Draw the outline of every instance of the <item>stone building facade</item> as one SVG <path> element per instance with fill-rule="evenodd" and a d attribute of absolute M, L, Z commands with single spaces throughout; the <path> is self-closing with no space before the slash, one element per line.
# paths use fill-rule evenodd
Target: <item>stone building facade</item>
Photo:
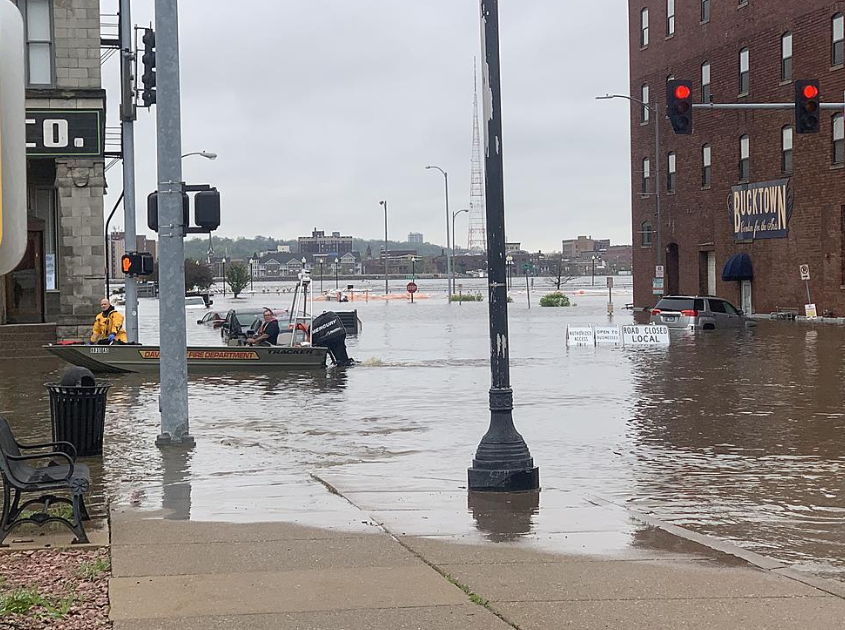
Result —
<path fill-rule="evenodd" d="M 694 103 L 793 103 L 796 79 L 819 79 L 822 102 L 841 102 L 845 83 L 845 2 L 828 0 L 728 0 L 722 1 L 629 0 L 630 95 L 651 104 L 657 115 L 631 103 L 632 216 L 635 306 L 652 307 L 659 298 L 658 263 L 664 263 L 664 293 L 715 294 L 730 300 L 747 312 L 770 312 L 780 308 L 803 310 L 808 291 L 798 268 L 809 265 L 809 290 L 819 312 L 845 316 L 845 126 L 842 110 L 821 110 L 819 134 L 795 134 L 795 110 L 693 110 L 693 134 L 675 135 L 665 115 L 667 80 L 691 79 Z M 660 124 L 660 176 L 661 216 L 658 224 L 655 201 L 655 124 Z"/>
<path fill-rule="evenodd" d="M 101 86 L 101 48 L 99 0 L 12 0 L 20 9 L 24 19 L 26 72 L 28 214 L 28 250 L 19 268 L 0 280 L 0 324 L 56 323 L 58 338 L 80 337 L 89 330 L 104 291 L 105 257 L 103 217 L 104 175 L 105 93 Z"/>

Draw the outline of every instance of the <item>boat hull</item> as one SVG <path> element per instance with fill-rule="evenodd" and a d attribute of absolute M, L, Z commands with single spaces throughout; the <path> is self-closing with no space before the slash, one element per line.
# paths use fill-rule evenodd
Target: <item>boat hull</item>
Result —
<path fill-rule="evenodd" d="M 235 347 L 201 346 L 187 348 L 187 365 L 189 371 L 209 370 L 217 372 L 239 371 L 243 370 L 256 371 L 291 368 L 320 368 L 326 365 L 327 349 L 318 347 L 259 346 L 255 347 L 239 346 Z M 130 345 L 46 345 L 45 350 L 71 364 L 88 368 L 93 372 L 106 373 L 130 373 L 155 371 L 159 369 L 160 348 L 156 346 Z"/>

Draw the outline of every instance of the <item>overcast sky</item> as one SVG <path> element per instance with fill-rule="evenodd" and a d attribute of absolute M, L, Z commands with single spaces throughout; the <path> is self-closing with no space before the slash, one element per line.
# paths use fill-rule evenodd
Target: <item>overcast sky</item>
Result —
<path fill-rule="evenodd" d="M 424 165 L 437 164 L 449 172 L 451 209 L 468 208 L 472 134 L 473 56 L 481 56 L 478 0 L 180 0 L 183 152 L 206 150 L 220 154 L 216 162 L 193 156 L 184 161 L 185 181 L 217 185 L 223 201 L 222 237 L 265 235 L 288 240 L 309 233 L 314 228 L 366 238 L 382 238 L 384 228 L 381 198 L 389 201 L 389 238 L 403 241 L 411 231 L 423 232 L 426 241 L 445 243 L 444 178 Z M 628 105 L 625 101 L 593 101 L 595 95 L 628 92 L 627 3 L 623 1 L 500 0 L 500 10 L 507 238 L 530 250 L 559 251 L 561 239 L 590 235 L 624 245 L 631 242 L 630 223 Z M 145 232 L 145 195 L 155 188 L 155 111 L 139 110 L 136 147 L 139 233 Z M 112 110 L 118 103 L 118 69 L 114 58 L 103 67 Z M 143 25 L 154 20 L 154 0 L 133 0 L 133 22 Z M 120 163 L 108 171 L 107 213 L 122 189 Z M 465 213 L 457 219 L 458 245 L 467 245 L 467 222 Z M 103 0 L 103 12 L 116 12 L 117 0 Z M 120 209 L 111 226 L 123 226 Z M 111 109 L 108 125 L 120 124 Z"/>

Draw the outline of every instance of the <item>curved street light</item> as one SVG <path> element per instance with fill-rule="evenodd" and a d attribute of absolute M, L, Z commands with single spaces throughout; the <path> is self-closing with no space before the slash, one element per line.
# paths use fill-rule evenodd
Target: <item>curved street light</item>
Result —
<path fill-rule="evenodd" d="M 190 152 L 182 155 L 181 158 L 183 159 L 189 156 L 197 155 L 205 158 L 210 160 L 214 160 L 218 157 L 218 153 L 203 151 L 198 151 L 196 152 Z"/>
<path fill-rule="evenodd" d="M 448 173 L 440 167 L 435 165 L 427 165 L 426 170 L 436 169 L 444 176 L 445 188 L 446 225 L 446 234 L 447 240 L 446 244 L 447 272 L 447 291 L 450 305 L 453 291 L 452 278 L 452 264 L 450 251 L 451 245 L 449 219 L 450 214 L 449 205 Z"/>
<path fill-rule="evenodd" d="M 656 108 L 641 100 L 630 96 L 617 94 L 607 94 L 603 96 L 597 96 L 595 100 L 606 100 L 618 98 L 624 99 L 638 104 L 645 108 L 649 113 L 654 122 L 655 137 L 655 212 L 657 228 L 656 241 L 657 250 L 656 263 L 657 267 L 663 265 L 662 233 L 661 216 L 661 198 L 660 175 L 660 142 L 659 123 L 660 117 Z"/>
<path fill-rule="evenodd" d="M 388 201 L 383 200 L 378 203 L 383 206 L 384 210 L 385 231 L 384 244 L 384 269 L 385 291 L 385 298 L 386 300 L 389 293 L 388 282 Z"/>
<path fill-rule="evenodd" d="M 464 212 L 469 213 L 469 209 L 463 209 L 452 212 L 452 240 L 454 245 L 453 249 L 457 250 L 456 241 L 456 237 L 455 220 L 456 216 Z M 455 283 L 455 270 L 456 264 L 454 260 L 454 253 L 453 251 L 452 271 L 451 275 L 452 285 L 454 289 Z"/>

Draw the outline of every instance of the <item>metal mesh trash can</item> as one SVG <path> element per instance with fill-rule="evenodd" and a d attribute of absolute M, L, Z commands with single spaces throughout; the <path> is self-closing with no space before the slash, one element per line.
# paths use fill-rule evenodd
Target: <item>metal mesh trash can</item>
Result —
<path fill-rule="evenodd" d="M 45 384 L 49 391 L 53 441 L 64 441 L 73 444 L 79 456 L 102 455 L 107 395 L 110 385 L 80 385 L 76 386 Z"/>

